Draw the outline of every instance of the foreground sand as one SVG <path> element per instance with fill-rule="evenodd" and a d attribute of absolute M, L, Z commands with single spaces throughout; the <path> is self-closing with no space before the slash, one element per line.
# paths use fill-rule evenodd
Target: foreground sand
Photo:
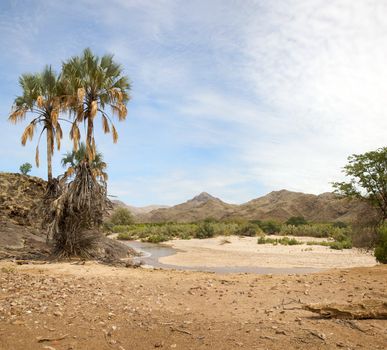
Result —
<path fill-rule="evenodd" d="M 381 266 L 333 270 L 307 275 L 220 275 L 208 273 L 117 268 L 91 263 L 83 265 L 72 265 L 68 263 L 18 266 L 9 262 L 0 262 L 0 350 L 48 349 L 52 350 L 91 349 L 193 349 L 387 349 L 387 320 L 367 320 L 357 321 L 321 319 L 314 314 L 301 308 L 305 304 L 325 301 L 347 303 L 371 299 L 387 300 L 386 290 L 387 280 L 387 266 Z"/>
<path fill-rule="evenodd" d="M 317 245 L 313 246 L 309 246 L 305 244 L 301 245 L 290 246 L 266 244 L 258 245 L 256 237 L 244 237 L 231 236 L 227 237 L 219 237 L 208 239 L 174 240 L 165 243 L 179 250 L 176 254 L 158 259 L 161 263 L 188 267 L 203 266 L 213 267 L 232 266 L 264 267 L 281 268 L 306 267 L 322 269 L 326 268 L 345 267 L 372 266 L 376 265 L 376 261 L 372 254 L 357 249 L 339 250 L 333 250 L 327 247 Z M 306 242 L 319 240 L 319 239 L 307 237 L 296 237 L 297 240 Z M 231 243 L 224 243 L 225 240 Z"/>

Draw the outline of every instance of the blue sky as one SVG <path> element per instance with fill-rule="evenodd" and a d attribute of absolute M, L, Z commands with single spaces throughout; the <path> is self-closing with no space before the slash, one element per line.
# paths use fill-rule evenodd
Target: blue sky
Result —
<path fill-rule="evenodd" d="M 314 193 L 332 190 L 329 182 L 341 179 L 341 168 L 350 154 L 363 152 L 386 145 L 387 115 L 387 1 L 324 0 L 256 1 L 243 0 L 181 1 L 156 0 L 66 1 L 4 1 L 0 2 L 0 133 L 0 171 L 16 172 L 21 164 L 27 161 L 33 163 L 36 140 L 24 147 L 19 143 L 24 124 L 15 126 L 6 121 L 14 98 L 19 93 L 18 78 L 22 73 L 39 71 L 49 63 L 59 72 L 62 61 L 88 47 L 98 54 L 112 53 L 123 66 L 133 85 L 127 120 L 118 124 L 119 142 L 113 146 L 110 136 L 103 135 L 97 122 L 97 144 L 109 166 L 109 193 L 132 205 L 175 204 L 186 200 L 204 190 L 229 202 L 241 203 L 274 190 L 285 189 Z M 54 156 L 54 175 L 61 174 L 60 157 L 71 147 L 65 135 L 62 150 Z M 32 175 L 46 177 L 45 144 L 41 144 L 41 168 L 33 168 Z"/>

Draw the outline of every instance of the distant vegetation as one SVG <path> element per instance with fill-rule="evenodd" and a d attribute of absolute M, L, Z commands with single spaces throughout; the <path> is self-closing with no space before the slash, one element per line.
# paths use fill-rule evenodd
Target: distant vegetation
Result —
<path fill-rule="evenodd" d="M 307 224 L 307 222 L 304 217 L 300 216 L 294 216 L 290 218 L 286 221 L 286 224 L 296 226 L 298 226 Z"/>
<path fill-rule="evenodd" d="M 324 242 L 311 240 L 306 244 L 313 245 L 322 245 L 331 247 L 333 249 L 346 249 L 352 247 L 352 232 L 350 227 L 337 227 L 336 223 L 308 223 L 298 226 L 286 224 L 282 224 L 272 221 L 253 221 L 219 222 L 213 219 L 194 223 L 148 223 L 112 224 L 116 222 L 117 212 L 115 212 L 109 221 L 105 223 L 105 230 L 111 233 L 118 233 L 118 239 L 125 240 L 134 240 L 138 239 L 147 242 L 158 243 L 174 239 L 187 239 L 196 238 L 201 239 L 219 236 L 226 236 L 235 235 L 249 237 L 259 237 L 258 244 L 273 244 L 292 245 L 303 244 L 294 237 L 305 237 L 326 238 L 330 240 Z M 286 236 L 281 238 L 275 238 L 276 235 Z"/>
<path fill-rule="evenodd" d="M 130 225 L 134 223 L 133 215 L 131 213 L 127 208 L 121 207 L 117 207 L 113 212 L 109 220 L 109 222 L 113 225 Z"/>
<path fill-rule="evenodd" d="M 21 173 L 21 174 L 25 175 L 29 175 L 28 174 L 31 170 L 32 169 L 32 165 L 31 164 L 27 162 L 27 163 L 22 164 L 19 169 Z"/>

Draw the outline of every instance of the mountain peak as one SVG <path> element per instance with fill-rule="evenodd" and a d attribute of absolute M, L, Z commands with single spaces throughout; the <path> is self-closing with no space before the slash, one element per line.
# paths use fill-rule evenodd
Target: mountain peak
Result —
<path fill-rule="evenodd" d="M 212 196 L 208 193 L 207 192 L 203 192 L 193 198 L 192 201 L 202 202 L 206 202 L 210 200 L 218 200 L 218 199 Z"/>

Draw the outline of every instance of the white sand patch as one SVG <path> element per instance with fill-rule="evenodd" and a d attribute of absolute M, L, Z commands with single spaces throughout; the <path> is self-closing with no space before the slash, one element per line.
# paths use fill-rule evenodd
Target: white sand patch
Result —
<path fill-rule="evenodd" d="M 372 254 L 358 249 L 333 250 L 327 247 L 317 245 L 309 246 L 305 244 L 290 246 L 266 244 L 257 244 L 257 237 L 244 237 L 230 236 L 224 237 L 220 236 L 215 238 L 207 239 L 173 240 L 166 242 L 167 245 L 179 250 L 175 255 L 159 258 L 160 263 L 190 267 L 200 266 L 213 267 L 238 267 L 242 266 L 253 267 L 289 268 L 296 267 L 325 268 L 368 266 L 372 266 L 377 264 L 375 259 Z M 325 240 L 311 237 L 296 237 L 297 240 L 302 242 Z M 226 239 L 229 243 L 224 243 Z"/>

